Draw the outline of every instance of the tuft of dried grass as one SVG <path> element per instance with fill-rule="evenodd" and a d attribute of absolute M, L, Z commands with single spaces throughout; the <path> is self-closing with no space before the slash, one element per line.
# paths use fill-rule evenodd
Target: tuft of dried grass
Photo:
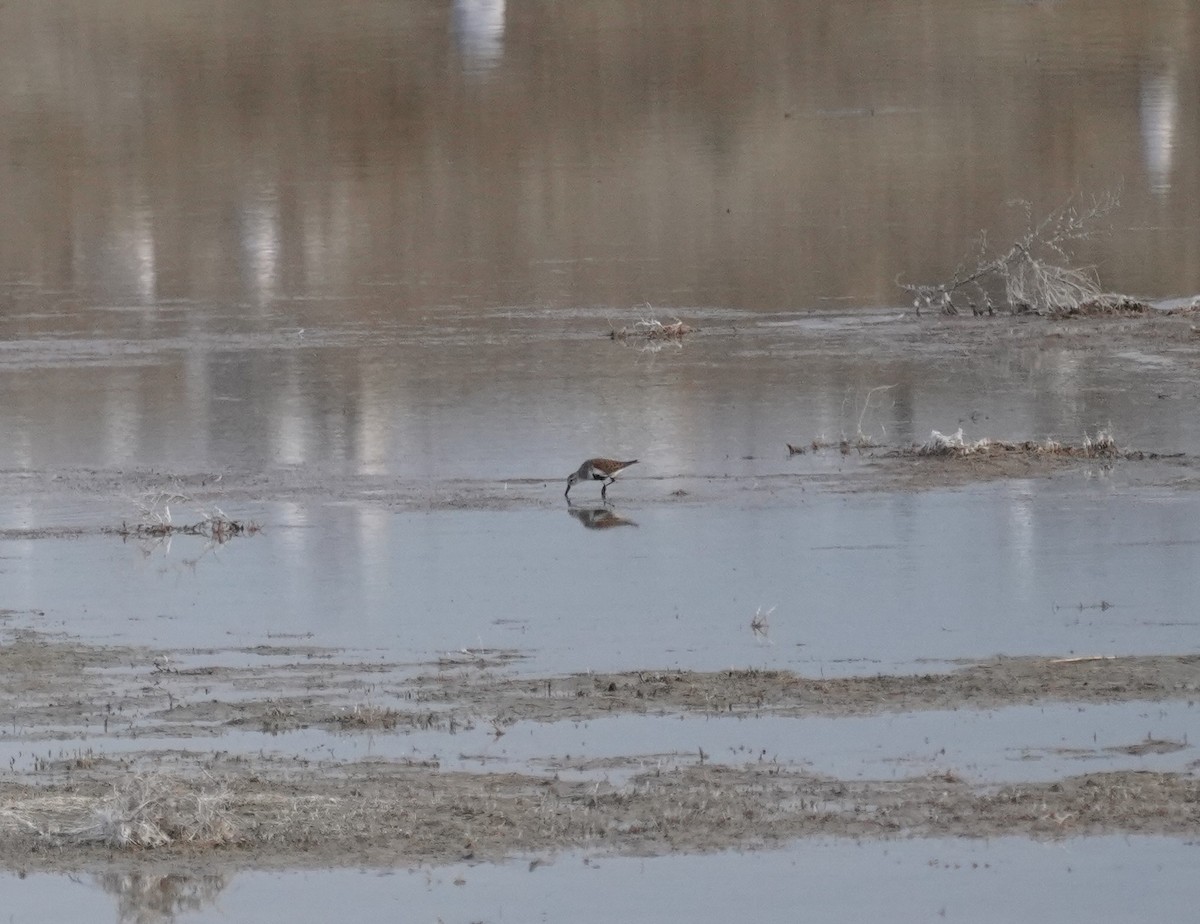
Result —
<path fill-rule="evenodd" d="M 367 704 L 356 704 L 351 709 L 338 713 L 335 718 L 336 725 L 343 730 L 351 731 L 356 730 L 390 730 L 396 728 L 401 718 L 401 714 L 394 709 Z"/>
<path fill-rule="evenodd" d="M 923 457 L 965 458 L 1018 453 L 1029 455 L 1074 457 L 1108 459 L 1131 458 L 1144 458 L 1144 453 L 1122 450 L 1108 430 L 1100 430 L 1094 438 L 1085 434 L 1082 444 L 1075 446 L 1052 440 L 1011 442 L 984 438 L 974 441 L 965 440 L 961 426 L 954 434 L 947 435 L 935 430 L 924 444 L 917 445 L 903 453 Z"/>
<path fill-rule="evenodd" d="M 159 848 L 181 843 L 217 846 L 235 843 L 240 839 L 229 808 L 230 794 L 222 788 L 206 786 L 194 780 L 157 773 L 138 773 L 114 786 L 112 795 L 92 808 L 90 820 L 80 825 L 57 832 L 45 832 L 52 836 L 56 833 L 77 844 L 99 844 L 119 848 Z"/>
<path fill-rule="evenodd" d="M 124 538 L 167 539 L 176 535 L 191 535 L 205 538 L 215 545 L 222 545 L 237 536 L 258 534 L 262 527 L 257 523 L 233 519 L 217 506 L 198 512 L 199 520 L 189 523 L 175 523 L 171 510 L 170 503 L 190 502 L 190 497 L 174 492 L 157 491 L 148 492 L 136 501 L 139 511 L 139 521 L 132 524 L 124 522 L 114 532 Z"/>
<path fill-rule="evenodd" d="M 871 449 L 880 448 L 882 444 L 875 437 L 864 431 L 864 424 L 870 414 L 880 408 L 884 399 L 877 396 L 884 396 L 897 386 L 893 384 L 877 386 L 868 389 L 861 400 L 861 406 L 855 406 L 858 411 L 854 437 L 849 437 L 844 432 L 838 441 L 831 442 L 820 436 L 812 440 L 807 447 L 801 444 L 785 443 L 789 456 L 804 454 L 809 451 L 817 452 L 823 449 L 836 446 L 841 454 L 848 455 L 854 451 L 862 452 Z M 886 428 L 880 423 L 879 428 L 882 435 L 886 438 Z M 844 411 L 850 399 L 848 395 L 843 405 Z"/>
<path fill-rule="evenodd" d="M 676 317 L 671 323 L 665 324 L 655 318 L 650 307 L 646 305 L 648 313 L 630 327 L 612 328 L 608 334 L 609 338 L 617 341 L 638 340 L 652 342 L 680 342 L 686 334 L 694 332 L 696 329 Z"/>

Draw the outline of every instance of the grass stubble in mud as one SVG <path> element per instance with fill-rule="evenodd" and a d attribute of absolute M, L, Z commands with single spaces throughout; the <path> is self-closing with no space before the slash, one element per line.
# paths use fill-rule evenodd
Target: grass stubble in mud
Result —
<path fill-rule="evenodd" d="M 785 671 L 646 671 L 542 677 L 513 676 L 505 670 L 513 653 L 480 651 L 462 659 L 423 665 L 356 663 L 333 651 L 296 646 L 270 650 L 156 653 L 135 648 L 105 648 L 26 631 L 10 633 L 0 647 L 0 701 L 11 720 L 7 743 L 35 759 L 12 760 L 0 787 L 0 863 L 11 869 L 177 869 L 209 875 L 231 867 L 302 867 L 490 860 L 575 849 L 641 855 L 768 846 L 803 837 L 1020 836 L 1043 838 L 1114 832 L 1188 836 L 1200 835 L 1200 782 L 1193 773 L 1121 769 L 1016 785 L 970 781 L 951 769 L 879 780 L 829 778 L 761 754 L 744 761 L 719 761 L 706 754 L 632 754 L 599 762 L 561 757 L 495 772 L 446 769 L 436 757 L 317 759 L 271 749 L 279 730 L 320 729 L 339 735 L 403 735 L 439 728 L 452 748 L 453 731 L 479 726 L 499 737 L 516 722 L 575 722 L 621 715 L 840 717 L 933 710 L 987 710 L 1029 704 L 1192 701 L 1200 692 L 1200 656 L 988 660 L 937 674 L 811 679 Z M 1124 753 L 1142 755 L 1187 749 L 1187 741 L 1149 739 L 1130 743 Z M 226 747 L 221 739 L 231 731 L 261 732 L 262 745 Z M 232 666 L 252 652 L 264 657 L 261 666 Z M 143 751 L 129 745 L 140 737 L 156 743 Z"/>

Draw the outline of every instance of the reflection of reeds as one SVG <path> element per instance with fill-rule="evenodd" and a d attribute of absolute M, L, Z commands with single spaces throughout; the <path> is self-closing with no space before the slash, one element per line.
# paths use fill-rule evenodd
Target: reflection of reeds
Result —
<path fill-rule="evenodd" d="M 769 632 L 769 617 L 776 610 L 774 606 L 764 610 L 760 605 L 757 609 L 755 614 L 750 623 L 753 634 L 757 637 L 767 639 Z"/>
<path fill-rule="evenodd" d="M 103 891 L 117 897 L 117 920 L 125 924 L 149 924 L 174 921 L 181 913 L 200 911 L 214 903 L 227 886 L 227 876 L 220 874 L 197 876 L 117 872 L 97 874 L 95 881 Z"/>

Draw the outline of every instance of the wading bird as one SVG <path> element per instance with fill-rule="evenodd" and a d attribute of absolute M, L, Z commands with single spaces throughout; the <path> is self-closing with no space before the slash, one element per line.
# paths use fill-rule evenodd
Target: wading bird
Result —
<path fill-rule="evenodd" d="M 606 491 L 608 486 L 614 482 L 615 476 L 628 467 L 634 464 L 639 460 L 620 461 L 606 458 L 593 458 L 584 462 L 579 469 L 568 476 L 565 497 L 569 498 L 570 489 L 576 483 L 583 480 L 599 480 L 603 482 L 601 493 L 602 499 L 606 499 Z"/>

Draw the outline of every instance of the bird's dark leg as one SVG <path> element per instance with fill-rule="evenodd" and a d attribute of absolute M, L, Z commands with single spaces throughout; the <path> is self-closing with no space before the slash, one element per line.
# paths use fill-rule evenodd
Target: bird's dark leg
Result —
<path fill-rule="evenodd" d="M 615 479 L 610 478 L 602 484 L 602 491 L 601 493 L 602 499 L 606 499 L 606 494 L 607 486 L 613 483 Z"/>

